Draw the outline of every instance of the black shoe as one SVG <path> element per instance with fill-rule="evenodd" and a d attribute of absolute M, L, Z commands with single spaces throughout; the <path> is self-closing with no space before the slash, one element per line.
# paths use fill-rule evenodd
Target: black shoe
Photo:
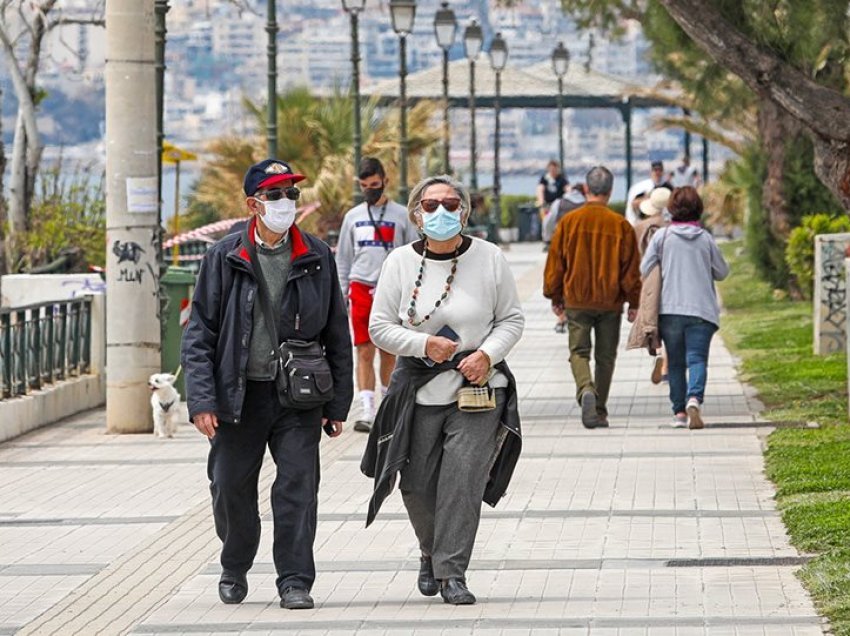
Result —
<path fill-rule="evenodd" d="M 353 427 L 354 431 L 367 433 L 371 432 L 372 422 L 367 420 L 357 420 Z"/>
<path fill-rule="evenodd" d="M 434 576 L 431 557 L 423 556 L 420 559 L 420 568 L 418 578 L 418 588 L 421 594 L 425 596 L 435 596 L 439 590 L 439 586 Z"/>
<path fill-rule="evenodd" d="M 286 609 L 294 610 L 295 609 L 312 609 L 314 606 L 314 601 L 306 589 L 294 587 L 287 587 L 281 595 L 280 607 Z"/>
<path fill-rule="evenodd" d="M 594 392 L 586 389 L 581 395 L 580 403 L 581 407 L 581 417 L 582 423 L 585 428 L 592 429 L 598 427 L 598 416 L 596 410 L 596 396 Z"/>
<path fill-rule="evenodd" d="M 226 604 L 239 604 L 247 597 L 248 587 L 246 574 L 223 570 L 218 587 L 219 596 L 222 602 Z"/>
<path fill-rule="evenodd" d="M 597 422 L 596 427 L 601 428 L 607 428 L 609 427 L 609 423 L 607 417 L 608 416 L 601 415 L 597 415 Z"/>
<path fill-rule="evenodd" d="M 469 590 L 464 579 L 460 578 L 450 578 L 442 581 L 442 585 L 440 591 L 442 597 L 445 603 L 456 605 L 470 605 L 476 603 L 476 598 Z"/>

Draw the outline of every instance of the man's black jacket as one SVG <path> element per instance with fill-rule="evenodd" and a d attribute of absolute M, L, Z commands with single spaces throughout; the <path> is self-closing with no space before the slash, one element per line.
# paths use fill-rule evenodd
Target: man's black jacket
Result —
<path fill-rule="evenodd" d="M 258 289 L 251 262 L 239 232 L 224 237 L 210 249 L 204 257 L 195 288 L 190 319 L 183 336 L 181 358 L 185 376 L 188 407 L 190 419 L 201 412 L 213 412 L 221 421 L 239 423 L 246 387 L 246 371 L 253 324 L 253 309 Z M 339 286 L 335 262 L 329 247 L 319 239 L 292 226 L 289 237 L 292 242 L 291 267 L 279 310 L 278 332 L 281 339 L 319 340 L 324 346 L 334 380 L 334 398 L 323 407 L 323 415 L 329 419 L 342 421 L 346 419 L 353 395 L 353 368 L 352 351 L 346 306 Z M 256 219 L 251 219 L 247 229 L 249 240 L 254 240 Z"/>
<path fill-rule="evenodd" d="M 393 489 L 397 473 L 409 462 L 411 428 L 415 426 L 414 419 L 416 391 L 440 373 L 457 367 L 460 361 L 473 351 L 457 354 L 452 360 L 430 367 L 418 358 L 404 357 L 398 358 L 387 395 L 382 402 L 370 433 L 361 463 L 361 472 L 374 479 L 374 491 L 369 503 L 366 526 L 370 525 L 375 518 L 384 500 Z M 501 416 L 500 444 L 491 465 L 483 501 L 494 507 L 505 493 L 521 451 L 522 441 L 515 379 L 506 362 L 502 361 L 494 366 L 508 378 L 505 406 Z"/>

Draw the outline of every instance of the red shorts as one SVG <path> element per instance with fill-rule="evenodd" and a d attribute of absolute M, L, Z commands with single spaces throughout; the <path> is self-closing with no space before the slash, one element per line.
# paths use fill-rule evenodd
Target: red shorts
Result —
<path fill-rule="evenodd" d="M 351 280 L 349 290 L 350 308 L 350 314 L 355 346 L 366 344 L 371 342 L 368 331 L 369 319 L 374 297 L 375 287 Z"/>

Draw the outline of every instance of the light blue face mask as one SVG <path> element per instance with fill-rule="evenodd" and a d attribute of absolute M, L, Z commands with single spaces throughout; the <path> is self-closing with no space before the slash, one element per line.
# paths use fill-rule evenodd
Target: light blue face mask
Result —
<path fill-rule="evenodd" d="M 431 213 L 423 213 L 423 232 L 429 238 L 439 241 L 445 241 L 459 234 L 462 229 L 460 210 L 455 213 L 450 212 L 445 209 L 443 205 L 439 205 L 435 211 Z"/>

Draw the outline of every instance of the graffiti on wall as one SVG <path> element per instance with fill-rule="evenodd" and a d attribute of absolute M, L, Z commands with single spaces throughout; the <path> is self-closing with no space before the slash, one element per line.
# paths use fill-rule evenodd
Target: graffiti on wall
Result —
<path fill-rule="evenodd" d="M 838 235 L 834 238 L 820 236 L 816 242 L 820 266 L 816 272 L 816 282 L 815 351 L 821 355 L 843 351 L 845 347 L 846 293 L 846 285 L 844 267 L 845 251 L 850 243 L 850 235 Z"/>

